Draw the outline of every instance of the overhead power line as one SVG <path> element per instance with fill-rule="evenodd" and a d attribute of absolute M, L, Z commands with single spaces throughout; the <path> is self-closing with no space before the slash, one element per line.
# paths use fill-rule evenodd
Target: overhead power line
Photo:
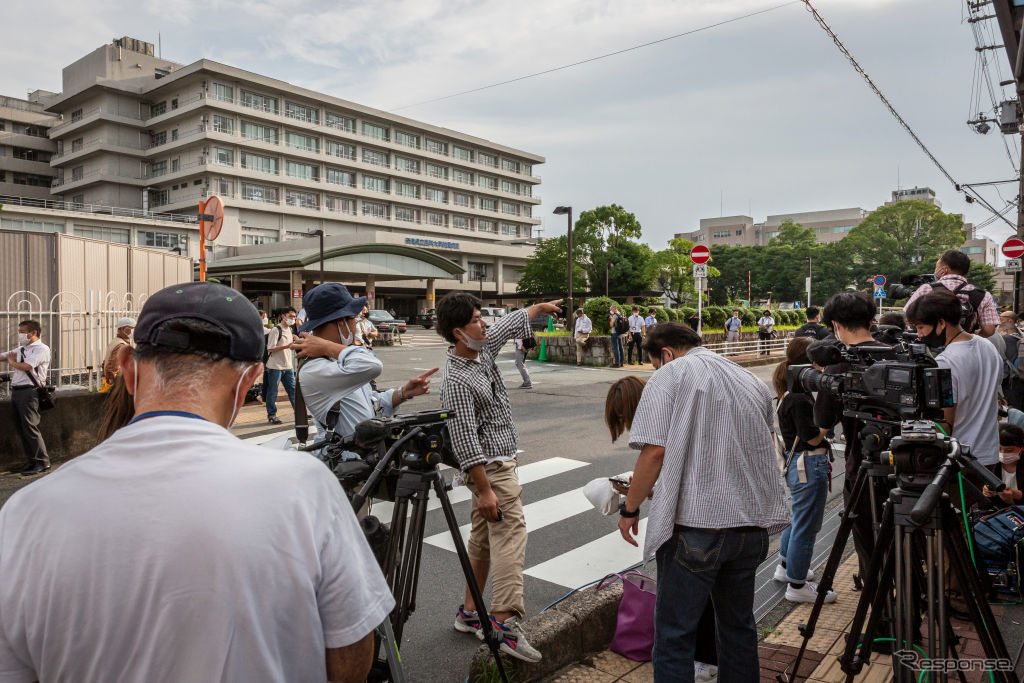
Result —
<path fill-rule="evenodd" d="M 787 2 L 707 25 L 676 34 L 612 52 L 592 57 L 499 82 L 401 106 L 389 108 L 396 111 L 466 95 L 541 76 L 619 55 L 698 33 L 780 9 L 789 5 L 798 4 L 802 0 L 791 0 Z"/>
<path fill-rule="evenodd" d="M 911 137 L 925 154 L 955 188 L 957 192 L 963 193 L 968 202 L 977 201 L 1015 230 L 1016 226 L 1008 220 L 977 192 L 967 186 L 961 186 L 939 161 L 910 126 L 898 112 L 838 37 L 829 25 L 809 0 L 801 0 L 817 22 L 828 34 L 834 43 L 881 101 L 892 115 Z"/>

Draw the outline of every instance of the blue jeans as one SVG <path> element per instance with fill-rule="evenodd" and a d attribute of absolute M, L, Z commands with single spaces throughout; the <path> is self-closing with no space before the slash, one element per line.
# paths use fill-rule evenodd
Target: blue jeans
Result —
<path fill-rule="evenodd" d="M 295 391 L 294 370 L 279 370 L 269 369 L 267 372 L 267 388 L 265 400 L 268 418 L 275 417 L 277 412 L 276 402 L 278 394 L 279 384 L 283 382 L 286 393 L 293 408 L 294 408 L 294 397 Z"/>
<path fill-rule="evenodd" d="M 713 601 L 716 623 L 720 683 L 758 682 L 760 678 L 758 659 L 756 624 L 753 609 L 756 570 L 769 551 L 767 530 L 749 527 L 722 529 L 700 529 L 677 526 L 674 535 L 657 550 L 657 593 L 655 613 L 655 640 L 652 654 L 655 683 L 692 683 L 694 679 L 694 654 L 699 621 L 709 598 Z"/>
<path fill-rule="evenodd" d="M 611 343 L 613 354 L 613 363 L 619 365 L 623 365 L 624 356 L 622 344 L 619 333 L 618 334 L 613 331 L 611 334 Z"/>
<path fill-rule="evenodd" d="M 781 559 L 786 561 L 787 577 L 790 582 L 801 583 L 805 581 L 811 563 L 816 536 L 822 525 L 829 484 L 829 462 L 827 454 L 804 456 L 804 462 L 807 482 L 799 482 L 798 463 L 799 454 L 792 458 L 785 478 L 790 489 L 792 510 L 791 525 L 784 530 L 781 537 L 779 552 Z"/>

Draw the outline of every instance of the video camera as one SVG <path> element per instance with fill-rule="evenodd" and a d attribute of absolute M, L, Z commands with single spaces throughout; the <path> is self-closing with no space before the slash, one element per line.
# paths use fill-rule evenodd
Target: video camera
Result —
<path fill-rule="evenodd" d="M 891 285 L 888 296 L 893 299 L 902 299 L 909 298 L 917 288 L 924 284 L 932 284 L 938 280 L 933 272 L 923 274 L 913 274 L 903 276 L 899 284 Z"/>

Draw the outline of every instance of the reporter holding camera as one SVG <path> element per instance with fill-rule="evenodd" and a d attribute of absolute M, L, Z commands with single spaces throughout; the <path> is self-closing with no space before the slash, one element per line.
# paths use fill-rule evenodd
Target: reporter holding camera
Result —
<path fill-rule="evenodd" d="M 992 469 L 999 461 L 998 402 L 998 391 L 1001 384 L 1003 364 L 1002 357 L 993 345 L 980 336 L 969 333 L 960 326 L 962 311 L 960 299 L 950 292 L 934 291 L 911 302 L 906 311 L 908 322 L 915 327 L 920 340 L 934 351 L 940 351 L 935 357 L 938 366 L 951 370 L 954 407 L 944 408 L 944 421 L 950 426 L 949 433 L 961 443 L 970 446 L 972 455 L 982 464 Z"/>
<path fill-rule="evenodd" d="M 523 593 L 523 571 L 527 534 L 516 467 L 517 436 L 502 375 L 495 363 L 495 357 L 506 342 L 531 335 L 530 320 L 541 314 L 558 314 L 560 301 L 539 304 L 504 315 L 490 330 L 482 318 L 480 300 L 466 292 L 450 292 L 437 303 L 437 332 L 450 343 L 440 397 L 442 407 L 455 413 L 448 423 L 452 446 L 473 497 L 471 511 L 472 527 L 467 549 L 477 583 L 483 592 L 489 572 L 492 576 L 492 603 L 491 624 L 503 637 L 501 652 L 528 662 L 539 662 L 542 654 L 528 643 L 521 625 L 525 612 Z M 464 603 L 457 610 L 454 629 L 483 639 L 480 619 L 467 586 Z"/>
<path fill-rule="evenodd" d="M 338 283 L 324 283 L 310 290 L 303 299 L 308 321 L 301 327 L 302 335 L 293 344 L 300 358 L 311 358 L 300 367 L 299 375 L 301 394 L 314 419 L 321 434 L 326 430 L 325 419 L 331 407 L 340 400 L 341 409 L 335 431 L 343 438 L 354 433 L 356 424 L 375 416 L 378 410 L 385 416 L 392 416 L 403 402 L 429 392 L 431 375 L 437 372 L 435 368 L 410 380 L 402 387 L 381 392 L 373 389 L 370 384 L 383 371 L 383 364 L 369 348 L 355 343 L 360 325 L 360 315 L 365 307 L 366 297 L 352 297 L 345 286 Z M 351 459 L 359 457 L 353 453 Z"/>
<path fill-rule="evenodd" d="M 983 494 L 990 499 L 992 503 L 998 507 L 1020 505 L 1024 500 L 1024 480 L 1022 476 L 1024 472 L 1020 467 L 1020 461 L 1021 453 L 1024 448 L 1024 430 L 1017 426 L 1002 422 L 999 426 L 999 464 L 993 473 L 1007 485 L 1003 491 L 997 493 L 989 489 L 986 484 L 983 488 Z"/>

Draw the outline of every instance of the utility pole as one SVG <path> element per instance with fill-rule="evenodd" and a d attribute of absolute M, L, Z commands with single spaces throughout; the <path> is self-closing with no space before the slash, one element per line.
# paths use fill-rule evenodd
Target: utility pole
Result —
<path fill-rule="evenodd" d="M 1017 229 L 1016 234 L 1018 238 L 1024 238 L 1024 164 L 1020 170 L 1019 189 L 1017 200 L 1018 205 L 1017 218 Z M 1021 274 L 1019 271 L 1014 274 L 1014 288 L 1013 311 L 1018 312 L 1022 310 Z M 1021 133 L 1021 151 L 1024 155 L 1024 133 Z M 1018 90 L 1018 99 L 1023 95 Z"/>

